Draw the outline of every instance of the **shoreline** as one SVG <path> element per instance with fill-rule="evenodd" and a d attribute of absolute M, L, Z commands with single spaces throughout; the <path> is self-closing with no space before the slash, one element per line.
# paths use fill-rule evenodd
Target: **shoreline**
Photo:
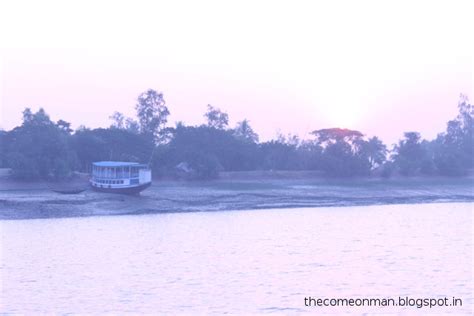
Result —
<path fill-rule="evenodd" d="M 349 178 L 326 177 L 317 171 L 240 171 L 236 172 L 221 172 L 218 178 L 207 180 L 192 180 L 169 178 L 153 178 L 153 185 L 183 184 L 182 185 L 226 183 L 230 182 L 245 183 L 259 183 L 285 181 L 308 181 L 313 183 L 328 184 L 354 184 L 379 183 L 383 184 L 400 183 L 407 183 L 407 184 L 431 181 L 435 183 L 440 182 L 466 182 L 471 181 L 474 189 L 474 174 L 456 177 L 442 176 L 393 176 L 386 178 L 378 176 L 355 177 Z M 59 187 L 89 187 L 89 174 L 79 174 L 70 179 L 54 181 L 42 180 L 16 180 L 4 176 L 0 178 L 0 193 L 3 192 L 23 190 L 48 190 Z"/>
<path fill-rule="evenodd" d="M 310 179 L 287 179 L 231 180 L 221 179 L 209 181 L 154 181 L 153 185 L 139 195 L 133 196 L 108 193 L 101 193 L 90 190 L 77 194 L 66 195 L 53 192 L 46 182 L 14 183 L 0 180 L 0 220 L 76 217 L 94 216 L 192 212 L 313 207 L 379 205 L 460 202 L 474 202 L 473 180 L 470 176 L 466 178 L 438 178 L 366 179 L 352 180 L 314 178 Z"/>

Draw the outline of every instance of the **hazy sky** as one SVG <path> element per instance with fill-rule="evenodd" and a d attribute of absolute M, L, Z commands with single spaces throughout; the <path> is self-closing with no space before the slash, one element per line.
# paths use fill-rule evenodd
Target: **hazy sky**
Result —
<path fill-rule="evenodd" d="M 76 127 L 82 124 L 91 127 L 110 126 L 109 116 L 116 110 L 132 117 L 137 96 L 148 87 L 162 91 L 171 112 L 170 125 L 177 121 L 193 124 L 203 123 L 207 103 L 228 111 L 232 125 L 246 117 L 263 140 L 274 137 L 278 130 L 285 134 L 291 132 L 305 137 L 311 130 L 332 127 L 345 127 L 359 130 L 368 135 L 378 135 L 389 144 L 400 138 L 404 131 L 417 130 L 426 138 L 432 138 L 445 128 L 445 122 L 456 115 L 458 96 L 462 92 L 474 99 L 472 30 L 474 30 L 472 1 L 143 1 L 3 1 L 0 5 L 0 91 L 1 103 L 0 126 L 8 130 L 20 123 L 22 110 L 27 106 L 36 109 L 43 106 L 54 120 L 65 119 Z"/>

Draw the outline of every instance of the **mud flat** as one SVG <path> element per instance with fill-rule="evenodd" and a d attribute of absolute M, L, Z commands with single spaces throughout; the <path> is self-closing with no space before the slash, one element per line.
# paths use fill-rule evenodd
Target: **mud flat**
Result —
<path fill-rule="evenodd" d="M 52 192 L 49 183 L 36 183 L 0 182 L 0 219 L 23 219 L 115 215 L 179 212 L 189 212 L 276 208 L 371 205 L 447 202 L 474 202 L 474 183 L 472 178 L 437 178 L 393 179 L 389 180 L 375 179 L 328 180 L 320 179 L 265 179 L 241 180 L 220 179 L 216 181 L 198 182 L 156 181 L 149 189 L 136 196 L 100 193 L 89 190 L 78 194 L 66 195 Z"/>

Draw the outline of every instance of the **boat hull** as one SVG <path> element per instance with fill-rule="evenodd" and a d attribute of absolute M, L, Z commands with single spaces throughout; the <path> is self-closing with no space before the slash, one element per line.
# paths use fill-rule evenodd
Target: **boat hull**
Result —
<path fill-rule="evenodd" d="M 142 191 L 149 187 L 151 184 L 151 182 L 147 182 L 149 183 L 141 184 L 136 186 L 130 187 L 106 187 L 105 185 L 101 187 L 92 185 L 93 190 L 100 192 L 110 193 L 127 194 L 138 194 Z"/>
<path fill-rule="evenodd" d="M 87 188 L 82 188 L 78 189 L 50 189 L 54 192 L 61 194 L 78 194 L 83 192 L 87 190 Z"/>

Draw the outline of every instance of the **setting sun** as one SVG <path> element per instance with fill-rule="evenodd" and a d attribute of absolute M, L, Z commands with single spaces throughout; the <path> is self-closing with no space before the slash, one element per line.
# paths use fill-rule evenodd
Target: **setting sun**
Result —
<path fill-rule="evenodd" d="M 326 107 L 323 110 L 325 113 L 327 120 L 331 125 L 331 126 L 345 128 L 353 128 L 360 123 L 362 115 L 361 108 L 352 104 L 348 103 L 344 103 L 342 104 L 338 104 Z"/>

